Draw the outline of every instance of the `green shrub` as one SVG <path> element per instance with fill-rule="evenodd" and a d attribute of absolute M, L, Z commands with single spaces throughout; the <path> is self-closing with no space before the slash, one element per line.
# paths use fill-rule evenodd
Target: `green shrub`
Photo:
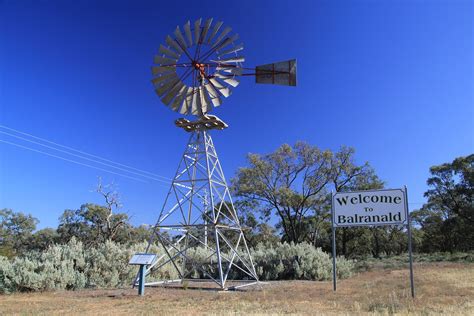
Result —
<path fill-rule="evenodd" d="M 52 246 L 42 253 L 32 252 L 23 257 L 16 257 L 8 261 L 5 257 L 0 257 L 0 292 L 5 293 L 16 291 L 38 291 L 56 289 L 76 289 L 84 287 L 86 278 L 83 272 L 85 264 L 82 243 L 72 239 L 68 244 Z"/>
<path fill-rule="evenodd" d="M 14 274 L 13 265 L 7 257 L 1 256 L 0 257 L 0 293 L 5 294 L 11 293 L 12 292 L 16 290 L 14 284 L 11 279 L 11 276 L 15 275 Z"/>
<path fill-rule="evenodd" d="M 332 260 L 329 255 L 318 248 L 306 243 L 295 244 L 291 243 L 281 243 L 274 246 L 270 246 L 263 244 L 258 244 L 252 255 L 256 268 L 257 274 L 261 280 L 301 279 L 304 280 L 328 280 L 332 278 Z M 346 278 L 350 276 L 355 268 L 353 262 L 340 257 L 337 259 L 337 273 L 339 278 Z"/>
<path fill-rule="evenodd" d="M 85 252 L 86 264 L 85 273 L 87 277 L 87 286 L 90 287 L 106 288 L 111 287 L 118 287 L 123 286 L 125 280 L 130 283 L 136 272 L 136 267 L 129 265 L 128 262 L 133 254 L 133 250 L 107 240 L 105 243 L 101 244 L 96 248 L 91 248 Z"/>
<path fill-rule="evenodd" d="M 19 291 L 70 290 L 79 289 L 87 287 L 102 288 L 112 288 L 129 286 L 137 273 L 137 267 L 128 265 L 129 260 L 134 253 L 145 251 L 147 243 L 143 243 L 127 246 L 109 241 L 94 248 L 85 248 L 82 243 L 73 238 L 66 244 L 54 244 L 42 252 L 28 252 L 24 256 L 11 259 L 0 256 L 0 293 L 9 293 Z M 320 249 L 306 243 L 298 244 L 283 243 L 272 246 L 260 244 L 253 250 L 252 254 L 258 275 L 261 280 L 300 279 L 309 280 L 329 280 L 332 275 L 332 262 L 330 256 Z M 188 250 L 186 255 L 196 261 L 194 265 L 187 261 L 186 266 L 187 270 L 191 272 L 190 277 L 201 278 L 207 277 L 196 267 L 202 265 L 213 277 L 217 277 L 218 272 L 212 258 L 213 251 L 201 247 Z M 178 279 L 178 275 L 172 264 L 168 264 L 155 270 L 147 277 L 147 281 Z M 345 278 L 350 276 L 354 268 L 353 262 L 338 257 L 338 277 Z M 161 246 L 152 245 L 148 252 L 161 255 L 165 253 Z M 234 268 L 229 278 L 246 278 L 245 274 Z M 232 257 L 224 252 L 223 256 Z M 177 264 L 181 265 L 182 261 L 178 260 Z"/>

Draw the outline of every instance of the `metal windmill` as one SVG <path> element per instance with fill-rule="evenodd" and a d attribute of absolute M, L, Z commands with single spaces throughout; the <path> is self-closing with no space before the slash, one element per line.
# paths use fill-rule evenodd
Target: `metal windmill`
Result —
<path fill-rule="evenodd" d="M 193 121 L 183 118 L 176 120 L 175 125 L 190 133 L 189 139 L 149 242 L 148 249 L 156 240 L 164 248 L 164 252 L 147 270 L 157 269 L 167 264 L 172 264 L 179 275 L 177 282 L 189 279 L 191 270 L 198 271 L 200 275 L 212 280 L 222 289 L 227 289 L 226 282 L 232 279 L 244 280 L 244 283 L 232 286 L 235 288 L 257 283 L 258 279 L 249 251 L 242 227 L 233 204 L 230 192 L 216 151 L 209 130 L 221 130 L 229 127 L 220 118 L 207 114 L 222 103 L 221 97 L 228 97 L 231 93 L 231 89 L 239 84 L 238 78 L 242 76 L 255 76 L 257 83 L 296 86 L 296 60 L 292 60 L 258 66 L 254 68 L 244 68 L 242 64 L 245 58 L 240 55 L 244 44 L 237 44 L 238 34 L 232 34 L 232 29 L 210 18 L 203 23 L 201 18 L 192 24 L 188 21 L 183 28 L 183 33 L 178 25 L 171 36 L 167 36 L 164 45 L 160 45 L 159 52 L 154 59 L 152 82 L 161 101 L 175 112 L 197 116 Z M 209 253 L 205 263 L 196 261 L 190 253 L 197 247 L 204 247 Z M 154 281 L 145 285 L 154 285 L 170 281 Z"/>

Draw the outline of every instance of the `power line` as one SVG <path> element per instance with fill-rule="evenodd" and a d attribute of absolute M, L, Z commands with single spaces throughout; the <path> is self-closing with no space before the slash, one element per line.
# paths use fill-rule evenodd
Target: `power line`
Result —
<path fill-rule="evenodd" d="M 137 178 L 119 173 L 105 169 L 87 164 L 83 163 L 73 160 L 42 151 L 25 146 L 3 140 L 0 139 L 0 142 L 4 143 L 18 147 L 46 155 L 60 159 L 66 161 L 80 165 L 110 173 L 121 176 L 138 181 L 146 183 L 148 183 L 147 181 Z"/>
<path fill-rule="evenodd" d="M 23 135 L 51 144 L 59 147 L 91 157 L 114 164 L 131 169 L 136 171 L 167 180 L 167 181 L 171 181 L 171 179 L 163 176 L 146 171 L 120 163 L 111 160 L 95 155 L 63 145 L 57 143 L 37 136 L 15 129 L 0 124 L 0 128 L 3 128 Z"/>
<path fill-rule="evenodd" d="M 78 158 L 87 160 L 96 163 L 107 166 L 108 167 L 117 169 L 122 171 L 140 176 L 146 178 L 157 181 L 162 182 L 169 184 L 171 182 L 160 179 L 142 174 L 109 164 L 93 159 L 89 158 L 79 155 L 60 149 L 31 140 L 20 136 L 9 133 L 4 131 L 0 131 L 0 133 L 26 141 L 35 144 L 54 150 L 71 155 Z"/>

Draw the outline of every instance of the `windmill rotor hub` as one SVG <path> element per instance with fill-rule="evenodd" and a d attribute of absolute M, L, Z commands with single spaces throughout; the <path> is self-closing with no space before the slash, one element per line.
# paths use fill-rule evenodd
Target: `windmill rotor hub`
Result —
<path fill-rule="evenodd" d="M 197 62 L 193 62 L 193 63 L 194 68 L 198 71 L 198 79 L 202 80 L 203 79 L 207 77 L 206 68 L 206 64 Z"/>

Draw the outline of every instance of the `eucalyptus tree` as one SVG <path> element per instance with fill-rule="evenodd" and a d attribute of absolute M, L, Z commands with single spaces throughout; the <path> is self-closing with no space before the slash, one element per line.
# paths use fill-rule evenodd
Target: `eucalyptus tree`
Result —
<path fill-rule="evenodd" d="M 445 163 L 440 165 L 432 166 L 430 170 L 431 175 L 427 181 L 429 188 L 425 193 L 425 197 L 428 199 L 421 209 L 414 212 L 412 216 L 416 223 L 421 228 L 422 238 L 421 250 L 426 252 L 439 251 L 466 251 L 474 249 L 474 153 L 468 156 L 455 158 L 451 163 Z"/>
<path fill-rule="evenodd" d="M 103 185 L 100 177 L 95 191 L 104 199 L 105 204 L 101 205 L 89 203 L 82 205 L 78 210 L 65 210 L 59 219 L 60 223 L 58 230 L 62 241 L 68 241 L 73 237 L 77 238 L 87 244 L 96 244 L 111 240 L 121 242 L 125 242 L 128 237 L 127 231 L 131 228 L 128 215 L 117 211 L 121 208 L 120 198 L 113 184 Z"/>
<path fill-rule="evenodd" d="M 298 243 L 315 237 L 315 228 L 319 219 L 325 220 L 329 219 L 328 195 L 331 190 L 341 191 L 369 176 L 376 177 L 368 163 L 359 166 L 354 161 L 354 149 L 347 147 L 341 147 L 339 151 L 322 150 L 305 142 L 298 142 L 293 146 L 285 144 L 272 153 L 263 155 L 255 154 L 249 154 L 247 158 L 248 166 L 239 169 L 236 178 L 232 180 L 234 193 L 241 201 L 254 203 L 254 210 L 258 210 L 266 221 L 275 214 L 279 220 L 277 227 L 281 228 L 283 240 Z"/>
<path fill-rule="evenodd" d="M 21 212 L 15 212 L 10 209 L 0 209 L 0 255 L 11 256 L 19 254 L 27 248 L 29 239 L 31 238 L 33 232 L 36 228 L 38 221 L 36 218 L 29 214 L 25 214 Z"/>

